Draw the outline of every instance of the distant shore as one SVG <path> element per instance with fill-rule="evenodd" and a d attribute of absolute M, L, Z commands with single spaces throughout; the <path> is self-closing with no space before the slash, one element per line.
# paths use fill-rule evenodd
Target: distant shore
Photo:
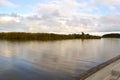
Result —
<path fill-rule="evenodd" d="M 55 40 L 59 40 L 74 39 L 101 39 L 101 37 L 100 36 L 96 36 L 88 34 L 84 34 L 83 32 L 80 34 L 60 34 L 46 33 L 32 33 L 18 32 L 10 32 L 4 33 L 6 32 L 1 32 L 0 35 L 0 40 L 19 40 L 17 41 L 21 40 L 19 41 L 24 40 L 38 40 L 42 41 Z"/>
<path fill-rule="evenodd" d="M 1 32 L 0 35 L 0 40 L 4 40 L 17 41 L 26 41 L 30 40 L 28 41 L 33 40 L 43 41 L 47 41 L 52 40 L 50 41 L 55 40 L 60 40 L 75 39 L 94 39 L 109 38 L 120 38 L 120 34 L 116 33 L 105 34 L 102 36 L 97 36 L 83 33 L 83 32 L 80 34 L 61 34 L 47 33 L 33 33 L 19 32 Z"/>
<path fill-rule="evenodd" d="M 111 34 L 106 34 L 101 37 L 103 38 L 120 38 L 120 34 L 118 33 L 109 33 Z"/>

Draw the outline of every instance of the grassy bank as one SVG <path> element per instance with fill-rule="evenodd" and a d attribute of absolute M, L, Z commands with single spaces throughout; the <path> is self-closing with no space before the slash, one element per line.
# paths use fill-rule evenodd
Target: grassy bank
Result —
<path fill-rule="evenodd" d="M 16 32 L 11 32 L 7 33 L 0 33 L 0 40 L 39 40 L 43 41 L 52 40 L 59 40 L 74 39 L 98 39 L 102 38 L 99 36 L 95 36 L 87 34 L 81 33 L 83 34 L 67 34 L 69 35 L 64 34 L 60 34 L 46 33 L 30 33 Z"/>

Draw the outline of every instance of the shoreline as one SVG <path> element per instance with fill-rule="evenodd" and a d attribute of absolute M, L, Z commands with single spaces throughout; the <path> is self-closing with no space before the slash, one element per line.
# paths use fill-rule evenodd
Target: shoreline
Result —
<path fill-rule="evenodd" d="M 82 40 L 87 39 L 101 39 L 101 37 L 100 36 L 96 36 L 88 34 L 83 34 L 85 33 L 79 34 L 60 34 L 46 33 L 32 33 L 18 32 L 9 32 L 7 33 L 0 33 L 0 40 L 4 40 L 15 41 L 28 41 L 32 40 L 45 41 L 60 40 L 76 39 L 84 39 Z"/>

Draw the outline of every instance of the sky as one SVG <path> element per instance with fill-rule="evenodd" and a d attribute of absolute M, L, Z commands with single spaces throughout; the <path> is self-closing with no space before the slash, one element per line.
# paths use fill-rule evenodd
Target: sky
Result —
<path fill-rule="evenodd" d="M 120 0 L 0 0 L 0 32 L 31 32 L 50 33 L 61 33 L 65 34 L 78 33 L 84 32 L 94 34 L 98 34 L 98 35 L 109 32 L 120 32 Z"/>

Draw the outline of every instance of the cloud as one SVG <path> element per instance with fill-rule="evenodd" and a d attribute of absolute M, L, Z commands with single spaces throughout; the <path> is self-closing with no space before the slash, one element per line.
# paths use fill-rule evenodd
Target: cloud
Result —
<path fill-rule="evenodd" d="M 91 1 L 97 4 L 102 4 L 108 6 L 115 5 L 119 5 L 120 4 L 120 0 L 93 0 Z"/>
<path fill-rule="evenodd" d="M 96 7 L 102 7 L 106 9 L 107 11 L 108 9 L 110 13 L 114 14 L 115 14 L 116 11 L 117 12 L 119 8 L 120 2 L 120 0 L 91 0 L 92 5 L 94 5 Z M 99 10 L 100 10 L 100 9 L 99 8 Z M 114 13 L 113 13 L 113 12 L 114 12 Z"/>
<path fill-rule="evenodd" d="M 0 6 L 13 6 L 16 5 L 8 0 L 0 0 Z"/>
<path fill-rule="evenodd" d="M 46 15 L 50 14 L 54 12 L 55 14 L 53 15 L 57 15 L 58 13 L 62 15 L 63 16 L 70 16 L 75 13 L 76 13 L 77 10 L 79 5 L 75 0 L 59 0 L 61 1 L 57 0 L 52 0 L 54 1 L 50 1 L 52 2 L 48 4 L 37 4 L 36 8 L 39 14 L 46 14 Z"/>
<path fill-rule="evenodd" d="M 27 31 L 27 27 L 26 29 L 24 21 L 23 17 L 16 14 L 0 14 L 0 31 Z"/>
<path fill-rule="evenodd" d="M 21 19 L 20 21 L 21 17 L 19 15 L 15 14 L 0 14 L 0 21 L 1 25 L 3 22 L 3 24 L 14 23 L 20 23 Z"/>
<path fill-rule="evenodd" d="M 65 33 L 79 33 L 84 31 L 85 32 L 91 32 L 104 31 L 102 32 L 110 31 L 108 32 L 115 31 L 120 31 L 120 15 L 117 13 L 120 13 L 117 6 L 118 4 L 119 6 L 120 2 L 119 0 L 92 0 L 86 1 L 86 0 L 82 2 L 78 2 L 75 0 L 51 0 L 50 2 L 44 3 L 39 3 L 34 6 L 34 8 L 35 12 L 31 15 L 21 16 L 23 15 L 11 14 L 1 14 L 0 17 L 0 28 L 7 30 L 6 29 L 12 30 L 13 29 L 17 31 L 21 31 L 36 32 L 46 32 Z M 101 5 L 103 8 L 107 8 L 104 10 L 100 9 Z M 105 10 L 109 11 L 107 12 L 109 13 L 104 14 Z"/>
<path fill-rule="evenodd" d="M 107 15 L 105 16 L 101 16 L 99 20 L 100 24 L 99 22 L 100 26 L 99 24 L 100 29 L 98 30 L 103 31 L 120 31 L 120 17 L 113 15 Z"/>
<path fill-rule="evenodd" d="M 30 30 L 37 31 L 39 32 L 39 29 L 41 33 L 41 30 L 47 32 L 49 32 L 68 33 L 66 32 L 71 33 L 79 33 L 83 31 L 91 31 L 95 28 L 97 23 L 95 23 L 96 21 L 95 22 L 96 17 L 94 14 L 94 16 L 91 14 L 79 13 L 77 12 L 79 8 L 82 9 L 87 6 L 87 3 L 81 4 L 83 3 L 79 3 L 74 0 L 63 0 L 59 1 L 54 2 L 56 1 L 54 1 L 48 4 L 49 3 L 41 4 L 37 4 L 36 9 L 36 14 L 32 16 L 28 16 L 27 18 L 29 23 L 28 26 L 31 26 Z M 33 22 L 32 24 L 30 23 Z"/>
<path fill-rule="evenodd" d="M 49 32 L 66 33 L 79 33 L 83 31 L 85 32 L 100 31 L 116 31 L 120 30 L 120 25 L 119 27 L 120 20 L 119 20 L 120 18 L 113 14 L 114 15 L 97 15 L 90 13 L 89 12 L 94 11 L 98 5 L 98 4 L 102 4 L 106 5 L 115 3 L 118 4 L 118 3 L 113 1 L 113 0 L 106 2 L 104 0 L 100 1 L 98 0 L 94 0 L 90 1 L 91 2 L 85 2 L 79 3 L 75 0 L 60 0 L 62 1 L 56 0 L 54 0 L 49 3 L 39 4 L 35 7 L 36 11 L 36 14 L 31 16 L 28 16 L 27 19 L 28 22 L 27 25 L 29 29 L 27 29 L 31 32 Z M 92 1 L 95 1 L 93 2 L 97 4 L 96 5 L 92 5 L 93 3 Z M 80 12 L 77 10 L 81 10 Z M 84 12 L 85 10 L 86 12 Z M 87 11 L 88 13 L 86 13 Z"/>

